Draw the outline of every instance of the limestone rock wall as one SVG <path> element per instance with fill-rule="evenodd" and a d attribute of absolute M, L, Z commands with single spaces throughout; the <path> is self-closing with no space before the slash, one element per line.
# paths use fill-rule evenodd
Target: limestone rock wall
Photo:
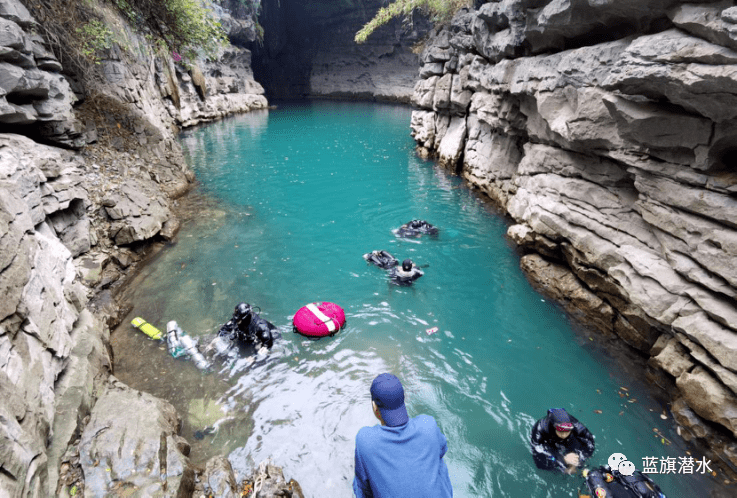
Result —
<path fill-rule="evenodd" d="M 358 45 L 353 41 L 356 32 L 375 15 L 379 8 L 388 2 L 380 0 L 347 0 L 343 1 L 323 0 L 263 0 L 260 21 L 265 31 L 264 44 L 254 44 L 254 70 L 265 87 L 270 98 L 286 98 L 319 97 L 410 102 L 420 60 L 412 48 L 429 32 L 430 25 L 426 19 L 415 14 L 411 25 L 396 19 L 378 30 L 364 44 Z"/>
<path fill-rule="evenodd" d="M 319 27 L 314 56 L 312 60 L 309 82 L 310 94 L 314 96 L 343 97 L 374 100 L 410 102 L 419 64 L 419 56 L 412 49 L 429 32 L 430 24 L 420 14 L 414 14 L 411 25 L 396 19 L 372 34 L 366 42 L 360 45 L 354 42 L 355 33 L 377 12 L 382 2 L 366 1 L 356 8 L 333 13 L 327 6 L 334 3 L 330 1 L 306 2 L 308 11 Z"/>
<path fill-rule="evenodd" d="M 435 30 L 421 57 L 423 62 L 415 88 L 411 130 L 421 153 L 435 156 L 505 208 L 515 222 L 508 235 L 528 250 L 543 256 L 524 256 L 523 265 L 544 289 L 587 314 L 595 327 L 622 340 L 649 357 L 650 375 L 673 395 L 672 411 L 687 437 L 707 441 L 727 466 L 737 469 L 737 179 L 737 8 L 731 2 L 631 1 L 502 0 L 484 3 L 478 10 L 460 12 L 449 26 Z M 575 279 L 560 277 L 561 268 Z"/>
<path fill-rule="evenodd" d="M 101 78 L 82 91 L 70 81 L 43 38 L 33 11 L 41 7 L 35 2 L 0 0 L 0 295 L 0 461 L 0 497 L 42 497 L 63 495 L 86 474 L 90 480 L 84 496 L 99 496 L 113 485 L 104 469 L 114 469 L 117 488 L 146 490 L 165 496 L 185 496 L 193 490 L 193 470 L 186 457 L 188 445 L 177 437 L 178 419 L 170 405 L 138 393 L 110 378 L 109 323 L 116 319 L 115 289 L 124 280 L 120 277 L 140 260 L 152 241 L 172 238 L 179 224 L 170 211 L 175 198 L 190 189 L 193 178 L 175 138 L 180 128 L 268 106 L 262 87 L 252 79 L 249 51 L 234 46 L 224 50 L 218 61 L 196 64 L 189 68 L 174 63 L 172 55 L 156 51 L 115 12 L 101 4 L 99 11 L 116 31 L 118 43 L 101 57 Z M 144 421 L 157 420 L 146 439 L 139 422 L 117 426 L 113 415 L 122 402 Z M 115 457 L 120 448 L 137 448 L 141 469 Z M 164 472 L 169 492 L 160 492 L 159 471 L 144 479 L 142 467 L 151 464 Z"/>

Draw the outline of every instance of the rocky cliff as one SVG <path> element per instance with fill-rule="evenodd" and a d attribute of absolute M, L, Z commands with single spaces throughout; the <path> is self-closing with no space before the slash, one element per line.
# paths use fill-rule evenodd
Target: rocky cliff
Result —
<path fill-rule="evenodd" d="M 608 337 L 621 339 L 648 358 L 648 376 L 666 390 L 672 398 L 670 409 L 685 438 L 699 440 L 716 452 L 724 466 L 737 471 L 737 171 L 737 8 L 731 2 L 635 1 L 501 0 L 459 13 L 450 25 L 436 29 L 421 55 L 420 77 L 413 95 L 412 133 L 421 152 L 438 158 L 503 207 L 516 222 L 507 234 L 528 252 L 521 263 L 544 292 L 555 295 L 571 309 L 586 312 L 589 322 Z"/>
<path fill-rule="evenodd" d="M 323 97 L 410 102 L 419 67 L 419 57 L 413 50 L 429 30 L 429 22 L 420 15 L 414 15 L 412 23 L 403 23 L 399 20 L 393 21 L 373 34 L 365 44 L 357 45 L 353 40 L 355 34 L 387 2 L 380 0 L 321 0 L 317 1 L 297 0 L 263 0 L 260 21 L 265 31 L 263 43 L 251 45 L 254 55 L 254 71 L 258 80 L 265 86 L 269 98 Z"/>
<path fill-rule="evenodd" d="M 261 86 L 252 79 L 249 51 L 233 47 L 223 50 L 218 61 L 183 66 L 130 27 L 117 11 L 87 2 L 113 28 L 116 42 L 99 57 L 99 78 L 85 80 L 67 72 L 42 34 L 51 3 L 0 0 L 0 281 L 0 475 L 0 495 L 44 497 L 84 491 L 85 496 L 100 496 L 114 489 L 140 489 L 147 496 L 184 496 L 194 488 L 194 470 L 187 459 L 188 445 L 178 435 L 179 417 L 169 404 L 128 388 L 110 376 L 109 323 L 116 319 L 115 290 L 126 270 L 133 268 L 153 241 L 171 239 L 179 225 L 172 215 L 173 200 L 188 190 L 193 179 L 175 137 L 180 128 L 268 106 Z M 212 472 L 227 475 L 224 465 L 214 465 Z"/>

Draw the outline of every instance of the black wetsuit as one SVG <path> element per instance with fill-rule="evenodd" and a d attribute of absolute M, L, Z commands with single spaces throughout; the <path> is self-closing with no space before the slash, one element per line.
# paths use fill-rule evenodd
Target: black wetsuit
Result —
<path fill-rule="evenodd" d="M 375 250 L 370 253 L 364 254 L 363 257 L 367 262 L 372 263 L 380 268 L 385 269 L 389 269 L 394 267 L 398 265 L 398 260 L 388 252 L 383 250 Z"/>
<path fill-rule="evenodd" d="M 412 283 L 425 274 L 417 266 L 413 265 L 409 271 L 405 271 L 402 267 L 396 267 L 391 270 L 390 277 L 392 282 L 397 285 L 408 286 L 412 284 Z"/>
<path fill-rule="evenodd" d="M 617 471 L 613 471 L 607 466 L 603 466 L 588 472 L 586 479 L 586 484 L 594 497 L 596 488 L 603 488 L 606 492 L 607 498 L 666 498 L 658 486 L 645 474 L 636 470 L 632 476 L 626 476 Z"/>
<path fill-rule="evenodd" d="M 277 330 L 275 326 L 266 320 L 262 318 L 255 312 L 251 311 L 240 320 L 235 316 L 221 327 L 217 335 L 229 337 L 232 340 L 238 340 L 246 344 L 259 344 L 271 348 L 277 335 Z"/>
<path fill-rule="evenodd" d="M 595 449 L 594 438 L 590 431 L 573 416 L 566 414 L 573 427 L 569 436 L 564 439 L 559 438 L 556 434 L 554 426 L 556 422 L 554 413 L 550 409 L 548 415 L 536 422 L 531 433 L 531 447 L 534 461 L 538 468 L 545 470 L 558 470 L 562 472 L 566 471 L 567 465 L 564 460 L 565 455 L 572 452 L 579 455 L 579 468 L 583 466 L 585 460 L 591 457 Z"/>
<path fill-rule="evenodd" d="M 423 220 L 413 220 L 398 228 L 396 234 L 400 237 L 415 237 L 423 234 L 436 235 L 438 232 L 438 228 Z"/>

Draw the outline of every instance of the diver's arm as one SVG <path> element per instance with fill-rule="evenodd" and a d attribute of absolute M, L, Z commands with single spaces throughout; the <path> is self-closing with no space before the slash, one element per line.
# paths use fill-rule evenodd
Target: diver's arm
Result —
<path fill-rule="evenodd" d="M 590 458 L 593 454 L 595 450 L 595 443 L 593 434 L 582 424 L 577 424 L 580 428 L 576 435 L 580 442 L 581 446 L 580 457 L 584 460 Z"/>
<path fill-rule="evenodd" d="M 562 457 L 547 444 L 546 445 L 542 425 L 542 421 L 538 421 L 533 428 L 530 442 L 534 461 L 538 468 L 548 470 L 558 469 L 565 472 L 566 466 Z"/>

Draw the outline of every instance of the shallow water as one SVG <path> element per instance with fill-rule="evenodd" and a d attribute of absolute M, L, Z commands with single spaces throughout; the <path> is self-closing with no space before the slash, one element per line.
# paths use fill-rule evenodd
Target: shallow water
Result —
<path fill-rule="evenodd" d="M 662 407 L 649 400 L 648 387 L 622 373 L 596 347 L 596 333 L 573 327 L 565 313 L 531 289 L 519 267 L 519 257 L 504 235 L 509 222 L 455 177 L 416 156 L 408 128 L 409 108 L 365 103 L 303 102 L 282 104 L 275 110 L 251 113 L 184 133 L 181 140 L 201 184 L 193 195 L 196 213 L 183 225 L 176 242 L 150 262 L 127 293 L 135 309 L 113 335 L 115 374 L 125 382 L 173 402 L 184 419 L 183 434 L 193 445 L 192 456 L 199 463 L 216 454 L 227 454 L 240 478 L 269 456 L 312 497 L 352 496 L 354 436 L 360 427 L 374 424 L 368 387 L 376 374 L 389 370 L 403 380 L 410 416 L 425 412 L 435 417 L 448 439 L 447 461 L 456 497 L 572 497 L 583 480 L 536 470 L 529 453 L 528 436 L 533 423 L 550 407 L 565 407 L 595 433 L 597 448 L 591 463 L 604 464 L 611 453 L 622 452 L 641 469 L 643 457 L 686 458 L 688 449 L 680 442 L 671 419 L 661 419 Z M 184 330 L 206 342 L 241 300 L 261 308 L 262 316 L 278 326 L 283 336 L 268 355 L 208 374 L 199 373 L 192 362 L 170 358 L 162 344 L 152 341 L 128 324 L 137 315 L 164 329 L 167 320 L 176 320 Z M 347 326 L 335 337 L 313 341 L 291 332 L 291 317 L 302 306 L 313 301 L 334 301 L 346 310 Z M 383 248 L 399 259 L 412 258 L 426 273 L 411 288 L 389 285 L 385 271 L 366 264 L 361 254 Z M 712 477 L 686 472 L 676 463 L 675 474 L 653 476 L 669 498 L 708 496 Z M 441 228 L 438 236 L 399 240 L 391 230 L 414 218 L 425 219 Z M 198 441 L 193 434 L 213 424 L 218 430 Z M 437 334 L 425 334 L 430 327 L 439 327 Z"/>

